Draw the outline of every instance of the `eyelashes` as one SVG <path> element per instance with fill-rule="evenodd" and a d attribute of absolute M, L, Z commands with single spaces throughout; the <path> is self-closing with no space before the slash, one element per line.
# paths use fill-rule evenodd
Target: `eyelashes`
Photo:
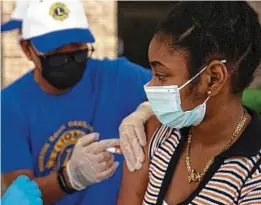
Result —
<path fill-rule="evenodd" d="M 165 74 L 155 74 L 154 76 L 158 78 L 158 80 L 162 82 L 166 80 L 168 76 Z"/>

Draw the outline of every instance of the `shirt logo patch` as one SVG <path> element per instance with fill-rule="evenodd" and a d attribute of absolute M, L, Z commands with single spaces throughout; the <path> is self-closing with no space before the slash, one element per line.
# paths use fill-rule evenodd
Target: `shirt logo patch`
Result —
<path fill-rule="evenodd" d="M 56 20 L 64 21 L 64 20 L 68 18 L 70 11 L 64 3 L 55 3 L 51 6 L 49 14 Z"/>
<path fill-rule="evenodd" d="M 84 121 L 71 121 L 64 125 L 63 125 L 55 132 L 49 137 L 48 142 L 44 144 L 39 154 L 38 163 L 38 168 L 39 172 L 45 174 L 57 170 L 61 167 L 65 166 L 68 162 L 71 156 L 74 146 L 80 137 L 81 137 L 92 132 L 93 128 Z"/>

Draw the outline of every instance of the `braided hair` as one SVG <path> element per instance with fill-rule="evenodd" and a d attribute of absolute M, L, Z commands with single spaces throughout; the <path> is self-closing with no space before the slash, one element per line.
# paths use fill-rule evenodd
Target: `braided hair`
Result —
<path fill-rule="evenodd" d="M 226 66 L 231 74 L 231 85 L 232 93 L 236 94 L 240 93 L 250 84 L 253 79 L 254 73 L 260 63 L 261 57 L 261 29 L 257 13 L 251 8 L 247 2 L 241 1 L 224 1 L 220 2 L 214 1 L 183 1 L 176 4 L 171 10 L 163 21 L 159 24 L 155 36 L 170 35 L 172 40 L 168 44 L 172 49 L 185 51 L 188 61 L 188 65 L 190 77 L 194 76 L 204 66 L 213 60 L 221 60 L 225 59 L 227 62 Z"/>

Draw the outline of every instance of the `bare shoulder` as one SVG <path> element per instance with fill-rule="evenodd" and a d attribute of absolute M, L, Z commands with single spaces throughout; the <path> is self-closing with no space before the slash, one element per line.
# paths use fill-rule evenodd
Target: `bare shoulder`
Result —
<path fill-rule="evenodd" d="M 147 136 L 148 141 L 149 143 L 152 138 L 154 133 L 159 126 L 161 126 L 161 123 L 160 122 L 155 115 L 151 117 L 150 117 L 146 124 L 145 125 L 145 129 Z"/>
<path fill-rule="evenodd" d="M 134 172 L 130 172 L 127 168 L 126 163 L 124 163 L 123 174 L 117 205 L 141 205 L 145 194 L 148 182 L 149 172 L 149 166 L 150 160 L 148 154 L 149 144 L 148 142 L 147 144 L 144 148 L 145 157 L 145 161 L 143 164 L 142 168 L 139 170 Z M 151 139 L 155 131 L 160 124 L 156 117 L 152 116 L 147 122 L 145 126 L 148 141 L 149 143 Z"/>

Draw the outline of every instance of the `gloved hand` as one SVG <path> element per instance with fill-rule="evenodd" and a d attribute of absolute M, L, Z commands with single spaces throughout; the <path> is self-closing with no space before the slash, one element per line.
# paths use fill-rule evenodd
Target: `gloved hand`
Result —
<path fill-rule="evenodd" d="M 99 135 L 98 133 L 91 133 L 91 134 L 81 137 L 76 144 L 73 151 L 72 156 L 67 165 L 66 169 L 69 180 L 73 188 L 77 190 L 81 190 L 88 186 L 92 184 L 97 183 L 112 176 L 116 170 L 119 165 L 119 162 L 114 162 L 113 154 L 106 152 L 105 149 L 109 147 L 119 145 L 119 139 L 104 140 L 97 142 Z"/>
<path fill-rule="evenodd" d="M 10 185 L 2 198 L 2 205 L 42 205 L 43 203 L 42 199 L 41 198 L 41 191 L 40 191 L 36 182 L 32 181 L 26 176 L 22 175 L 23 176 L 20 176 Z"/>
<path fill-rule="evenodd" d="M 120 143 L 121 149 L 124 155 L 128 169 L 132 172 L 141 168 L 143 163 L 145 159 L 145 157 L 142 146 L 145 146 L 147 142 L 145 130 L 144 126 L 148 119 L 152 116 L 153 116 L 153 113 L 148 101 L 147 101 L 143 103 L 136 109 L 136 111 L 131 114 L 124 119 L 121 124 L 119 129 L 120 137 Z"/>

